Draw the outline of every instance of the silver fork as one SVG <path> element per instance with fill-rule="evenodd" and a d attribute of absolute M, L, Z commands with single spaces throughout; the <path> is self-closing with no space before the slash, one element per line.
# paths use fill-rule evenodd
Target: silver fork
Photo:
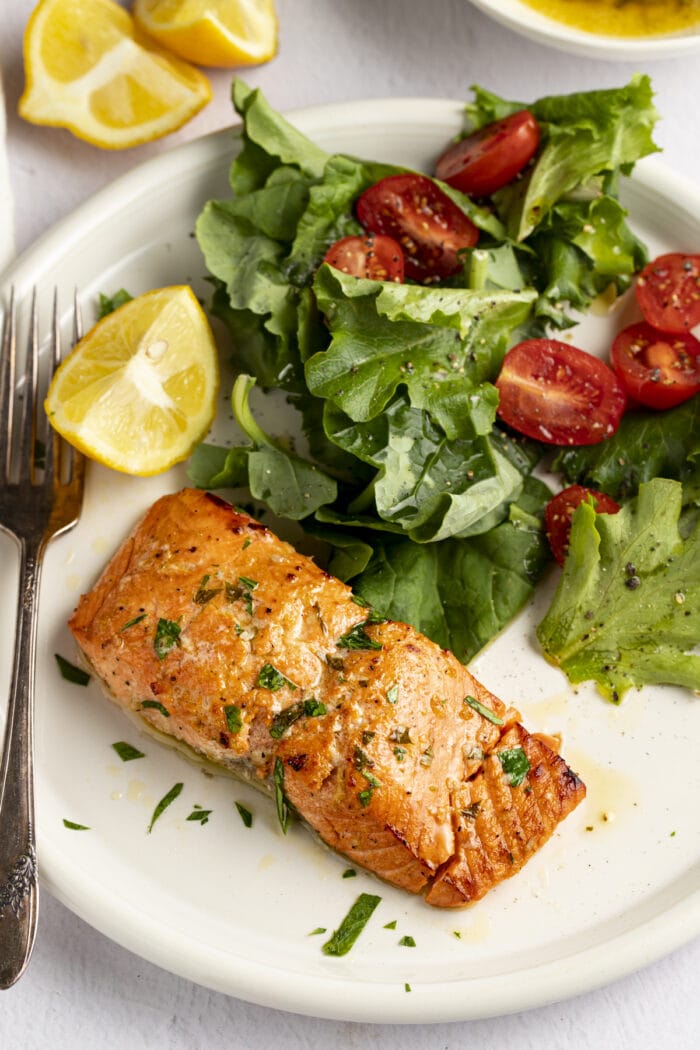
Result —
<path fill-rule="evenodd" d="M 13 289 L 5 316 L 0 363 L 0 528 L 16 540 L 20 551 L 20 576 L 14 657 L 0 774 L 0 989 L 9 988 L 21 976 L 31 956 L 39 911 L 34 819 L 33 764 L 33 707 L 39 582 L 44 552 L 50 539 L 75 525 L 80 515 L 84 478 L 84 458 L 51 431 L 39 402 L 39 339 L 36 289 L 32 298 L 29 336 L 22 383 L 18 381 L 16 358 L 17 324 Z M 61 359 L 57 296 L 54 292 L 49 364 L 52 375 Z M 77 295 L 74 306 L 75 339 L 82 335 Z M 41 465 L 42 445 L 45 458 Z"/>

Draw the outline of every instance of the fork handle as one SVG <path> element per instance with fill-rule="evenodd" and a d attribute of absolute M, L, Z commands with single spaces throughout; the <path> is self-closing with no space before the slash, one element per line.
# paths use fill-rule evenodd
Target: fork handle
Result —
<path fill-rule="evenodd" d="M 38 599 L 42 554 L 41 544 L 20 540 L 20 577 L 15 648 L 0 775 L 0 989 L 10 988 L 22 974 L 30 958 L 35 938 L 38 909 L 38 888 L 34 820 L 33 765 L 33 708 Z"/>

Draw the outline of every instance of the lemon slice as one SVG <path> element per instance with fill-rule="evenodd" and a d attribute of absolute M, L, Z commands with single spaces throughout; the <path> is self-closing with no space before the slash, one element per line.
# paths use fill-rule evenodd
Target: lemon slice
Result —
<path fill-rule="evenodd" d="M 105 149 L 121 149 L 149 141 L 178 129 L 211 99 L 211 88 L 206 76 L 179 58 L 165 53 L 139 29 L 130 15 L 113 0 L 41 0 L 30 18 L 24 37 L 25 89 L 19 103 L 19 114 L 31 123 L 69 128 L 76 136 Z"/>
<path fill-rule="evenodd" d="M 277 51 L 277 19 L 273 0 L 135 0 L 134 16 L 143 29 L 170 50 L 184 58 L 201 65 L 226 67 L 257 64 L 269 60 Z"/>
<path fill-rule="evenodd" d="M 95 324 L 56 371 L 48 391 L 45 406 L 52 426 L 73 445 L 93 459 L 121 472 L 142 476 L 157 474 L 187 457 L 195 443 L 204 437 L 214 418 L 219 379 L 217 350 L 207 318 L 189 286 L 175 286 L 152 291 L 128 302 Z"/>

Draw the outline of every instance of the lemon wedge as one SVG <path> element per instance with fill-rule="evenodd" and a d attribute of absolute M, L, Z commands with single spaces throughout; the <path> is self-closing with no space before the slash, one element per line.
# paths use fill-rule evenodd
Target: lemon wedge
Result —
<path fill-rule="evenodd" d="M 278 24 L 273 0 L 135 0 L 134 15 L 139 25 L 149 34 L 170 50 L 183 58 L 201 65 L 227 67 L 258 64 L 269 60 L 276 53 Z"/>
<path fill-rule="evenodd" d="M 197 113 L 211 98 L 211 87 L 205 75 L 176 56 L 167 54 L 141 31 L 127 11 L 112 0 L 41 0 L 30 18 L 24 37 L 25 89 L 19 103 L 20 116 L 32 123 L 68 128 L 76 136 L 104 149 L 121 149 L 152 140 L 176 130 Z"/>
<path fill-rule="evenodd" d="M 50 423 L 65 439 L 89 457 L 116 470 L 143 477 L 159 473 L 187 457 L 196 442 L 204 437 L 214 419 L 219 381 L 217 350 L 207 318 L 189 286 L 176 286 L 150 291 L 128 302 L 101 320 L 84 336 L 54 374 L 44 403 Z"/>

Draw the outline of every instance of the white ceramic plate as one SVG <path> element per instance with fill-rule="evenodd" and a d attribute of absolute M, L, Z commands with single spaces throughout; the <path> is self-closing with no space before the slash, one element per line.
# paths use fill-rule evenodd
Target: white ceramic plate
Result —
<path fill-rule="evenodd" d="M 617 37 L 578 30 L 543 14 L 519 0 L 470 0 L 473 4 L 495 20 L 521 34 L 540 43 L 575 54 L 607 60 L 640 61 L 677 57 L 700 49 L 700 27 L 674 33 L 637 37 Z"/>
<path fill-rule="evenodd" d="M 475 661 L 474 671 L 494 691 L 519 707 L 530 727 L 563 735 L 563 753 L 588 783 L 588 798 L 524 870 L 471 909 L 445 914 L 358 871 L 356 878 L 342 878 L 348 863 L 320 847 L 300 824 L 282 837 L 272 803 L 234 780 L 205 777 L 201 770 L 142 734 L 93 687 L 73 687 L 59 678 L 52 654 L 74 655 L 65 623 L 81 591 L 87 590 L 130 526 L 158 495 L 186 483 L 182 468 L 156 479 L 131 479 L 92 466 L 81 526 L 51 546 L 44 576 L 37 679 L 37 791 L 40 864 L 44 884 L 89 923 L 144 957 L 197 982 L 261 1004 L 324 1017 L 391 1022 L 448 1021 L 511 1012 L 584 991 L 644 965 L 700 931 L 698 799 L 700 795 L 700 704 L 688 693 L 666 688 L 633 693 L 616 709 L 585 687 L 575 694 L 539 654 L 533 632 L 553 582 L 544 585 L 536 602 Z M 23 256 L 9 275 L 25 313 L 30 285 L 40 287 L 45 315 L 54 282 L 68 313 L 74 285 L 87 303 L 122 286 L 134 293 L 185 280 L 206 297 L 205 269 L 191 232 L 198 210 L 210 196 L 226 194 L 228 164 L 235 146 L 229 133 L 194 142 L 139 167 L 90 200 Z M 295 124 L 326 148 L 426 168 L 461 124 L 459 103 L 402 99 L 323 107 L 291 115 Z M 649 163 L 625 190 L 636 228 L 653 248 L 697 248 L 700 243 L 700 196 L 657 164 Z M 335 928 L 360 891 L 379 892 L 383 901 L 350 954 L 340 960 L 324 957 L 315 927 Z M 0 546 L 0 690 L 6 691 L 17 573 L 10 543 Z M 145 834 L 154 805 L 177 780 L 186 785 L 149 835 Z M 588 344 L 602 351 L 617 317 L 588 321 Z M 110 747 L 122 739 L 140 747 L 147 757 L 123 765 Z M 206 827 L 185 820 L 195 802 L 214 811 Z M 244 828 L 233 801 L 240 800 L 256 814 L 252 830 Z M 91 827 L 83 833 L 64 829 L 63 818 Z M 405 934 L 415 937 L 416 948 L 398 946 Z"/>

